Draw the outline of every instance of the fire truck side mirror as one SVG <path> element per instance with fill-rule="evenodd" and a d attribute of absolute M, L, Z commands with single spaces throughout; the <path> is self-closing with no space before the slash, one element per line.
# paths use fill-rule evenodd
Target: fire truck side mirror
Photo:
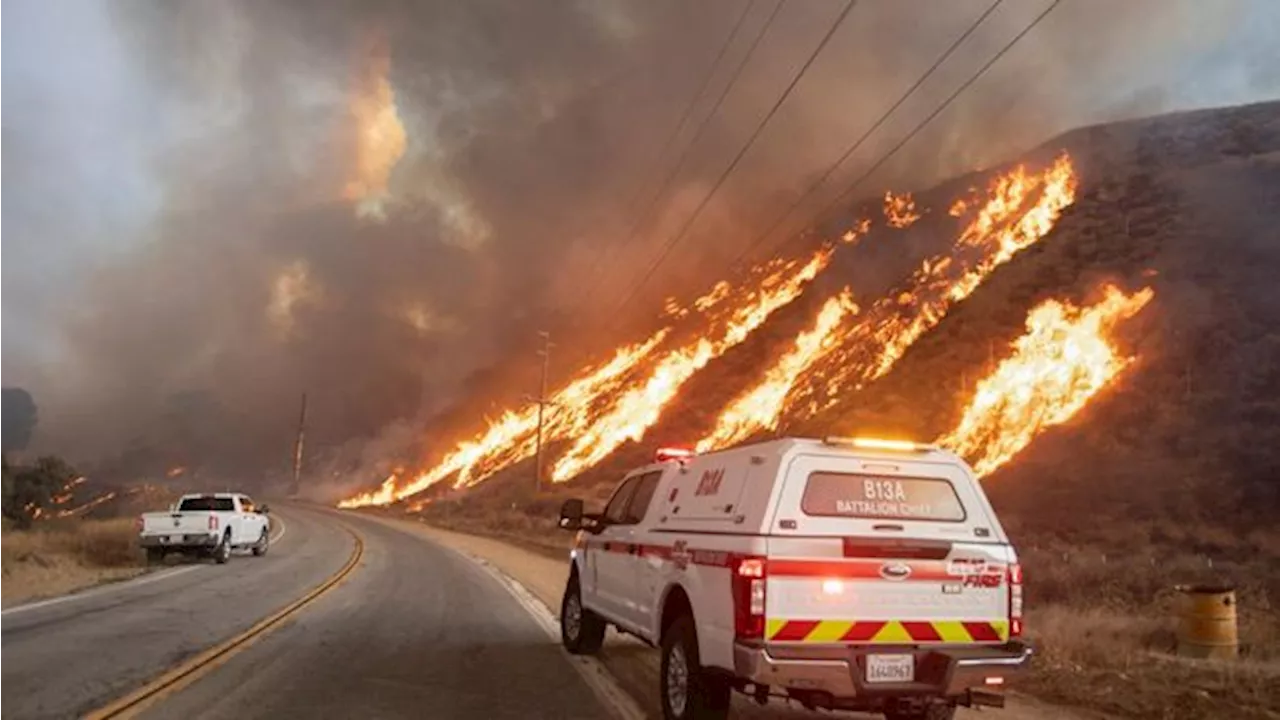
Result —
<path fill-rule="evenodd" d="M 561 529 L 573 531 L 576 531 L 582 528 L 584 513 L 584 501 L 579 498 L 571 498 L 564 501 L 561 507 L 558 525 Z"/>

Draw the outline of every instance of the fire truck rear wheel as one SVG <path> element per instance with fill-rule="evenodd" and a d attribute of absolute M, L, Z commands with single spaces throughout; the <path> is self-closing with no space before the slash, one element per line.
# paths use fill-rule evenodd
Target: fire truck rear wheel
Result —
<path fill-rule="evenodd" d="M 607 627 L 606 622 L 597 614 L 583 606 L 578 578 L 575 572 L 569 579 L 562 601 L 560 622 L 563 646 L 572 654 L 595 655 L 602 646 Z"/>
<path fill-rule="evenodd" d="M 953 720 L 956 712 L 956 705 L 947 703 L 935 703 L 916 707 L 909 710 L 905 709 L 886 711 L 885 716 L 887 720 Z"/>
<path fill-rule="evenodd" d="M 727 680 L 709 673 L 701 666 L 695 625 L 692 616 L 682 615 L 673 622 L 664 633 L 661 640 L 660 693 L 664 720 L 722 720 L 728 717 L 732 688 Z"/>

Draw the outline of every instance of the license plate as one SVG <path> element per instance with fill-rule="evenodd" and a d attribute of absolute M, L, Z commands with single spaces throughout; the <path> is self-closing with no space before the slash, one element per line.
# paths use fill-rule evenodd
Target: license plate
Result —
<path fill-rule="evenodd" d="M 183 542 L 183 535 L 172 535 L 168 537 L 168 544 L 179 544 Z"/>
<path fill-rule="evenodd" d="M 908 683 L 914 681 L 914 657 L 910 654 L 873 654 L 867 656 L 866 673 L 866 682 L 870 684 L 875 683 Z"/>

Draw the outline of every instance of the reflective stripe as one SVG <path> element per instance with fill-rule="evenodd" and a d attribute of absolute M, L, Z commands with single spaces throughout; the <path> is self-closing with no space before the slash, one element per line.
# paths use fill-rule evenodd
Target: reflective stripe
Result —
<path fill-rule="evenodd" d="M 766 622 L 766 636 L 770 642 L 832 643 L 849 642 L 876 644 L 918 644 L 1000 642 L 1007 640 L 1009 628 L 1007 620 L 987 621 L 856 621 L 834 620 L 794 620 L 771 618 Z"/>

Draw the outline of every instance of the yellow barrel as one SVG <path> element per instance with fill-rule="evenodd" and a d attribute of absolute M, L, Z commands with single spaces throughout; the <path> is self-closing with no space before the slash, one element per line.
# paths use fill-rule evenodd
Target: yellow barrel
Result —
<path fill-rule="evenodd" d="M 1179 588 L 1183 594 L 1179 618 L 1177 653 L 1182 656 L 1197 658 L 1230 659 L 1237 657 L 1238 644 L 1236 602 L 1234 588 L 1219 586 L 1184 586 Z"/>

